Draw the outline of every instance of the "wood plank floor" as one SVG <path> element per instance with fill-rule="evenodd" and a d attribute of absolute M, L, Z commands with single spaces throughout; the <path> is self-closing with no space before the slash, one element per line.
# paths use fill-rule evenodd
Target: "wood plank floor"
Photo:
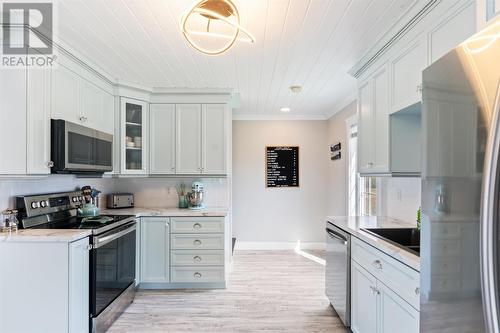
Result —
<path fill-rule="evenodd" d="M 324 266 L 301 256 L 292 251 L 236 251 L 234 258 L 234 269 L 230 276 L 228 288 L 224 290 L 168 291 L 139 291 L 134 302 L 110 329 L 108 333 L 139 332 L 327 332 L 334 333 L 347 332 L 326 298 L 324 294 Z"/>

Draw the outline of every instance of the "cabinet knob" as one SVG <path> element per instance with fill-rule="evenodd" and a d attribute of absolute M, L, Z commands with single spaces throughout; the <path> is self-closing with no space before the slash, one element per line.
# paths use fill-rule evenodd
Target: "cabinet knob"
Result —
<path fill-rule="evenodd" d="M 380 290 L 377 288 L 373 286 L 370 286 L 371 291 L 373 295 L 378 295 L 380 294 Z"/>
<path fill-rule="evenodd" d="M 49 161 L 47 164 L 47 167 L 50 168 L 54 167 L 54 162 L 53 161 Z"/>
<path fill-rule="evenodd" d="M 194 262 L 201 262 L 202 258 L 199 256 L 194 256 L 193 258 Z"/>
<path fill-rule="evenodd" d="M 376 268 L 377 269 L 381 270 L 383 268 L 382 263 L 380 260 L 376 260 L 372 262 L 372 266 Z"/>
<path fill-rule="evenodd" d="M 193 244 L 197 246 L 201 245 L 202 244 L 201 240 L 197 240 L 199 239 L 195 240 L 194 240 Z"/>
<path fill-rule="evenodd" d="M 418 295 L 420 294 L 420 288 L 418 287 L 416 288 L 415 289 L 415 294 Z"/>
<path fill-rule="evenodd" d="M 194 278 L 198 279 L 201 278 L 202 274 L 198 272 L 195 272 L 194 274 Z"/>
<path fill-rule="evenodd" d="M 202 225 L 200 223 L 196 223 L 193 225 L 193 229 L 201 229 Z"/>

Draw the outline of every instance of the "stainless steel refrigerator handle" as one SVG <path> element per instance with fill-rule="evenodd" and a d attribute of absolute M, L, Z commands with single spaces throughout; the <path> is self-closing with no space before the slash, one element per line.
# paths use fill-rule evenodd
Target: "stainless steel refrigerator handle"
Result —
<path fill-rule="evenodd" d="M 121 231 L 110 235 L 98 238 L 97 239 L 96 244 L 92 248 L 96 249 L 104 245 L 109 243 L 114 240 L 123 236 L 131 232 L 136 230 L 136 224 L 133 224 L 132 226 Z"/>
<path fill-rule="evenodd" d="M 346 238 L 330 229 L 326 228 L 326 231 L 329 236 L 333 238 L 335 238 L 343 242 L 345 246 L 346 245 L 347 245 L 348 240 Z"/>
<path fill-rule="evenodd" d="M 500 89 L 498 89 L 495 107 L 492 119 L 485 155 L 481 213 L 480 236 L 481 274 L 483 308 L 487 332 L 492 333 L 500 332 L 497 292 L 497 249 L 496 240 L 498 231 L 496 225 L 498 218 L 498 201 L 497 194 L 499 179 L 499 165 L 500 135 Z"/>

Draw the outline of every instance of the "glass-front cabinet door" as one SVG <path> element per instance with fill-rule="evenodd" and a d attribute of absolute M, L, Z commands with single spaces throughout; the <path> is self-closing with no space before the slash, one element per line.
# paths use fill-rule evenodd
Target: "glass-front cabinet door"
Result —
<path fill-rule="evenodd" d="M 148 104 L 142 101 L 125 98 L 121 98 L 121 174 L 147 174 L 147 155 L 148 143 L 147 139 L 148 127 Z"/>

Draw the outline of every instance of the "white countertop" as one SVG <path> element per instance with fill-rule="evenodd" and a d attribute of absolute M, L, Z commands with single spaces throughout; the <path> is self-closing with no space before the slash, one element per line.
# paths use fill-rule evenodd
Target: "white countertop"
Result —
<path fill-rule="evenodd" d="M 371 245 L 397 260 L 418 271 L 420 271 L 420 257 L 402 249 L 386 241 L 365 232 L 360 229 L 362 228 L 415 228 L 417 223 L 410 223 L 386 217 L 379 217 L 373 216 L 361 217 L 329 216 L 327 220 L 341 229 Z"/>
<path fill-rule="evenodd" d="M 0 233 L 0 242 L 64 242 L 68 243 L 87 237 L 91 234 L 91 230 L 73 229 L 23 229 L 16 232 L 10 233 Z"/>
<path fill-rule="evenodd" d="M 102 209 L 100 214 L 132 215 L 136 215 L 137 217 L 148 216 L 182 217 L 225 217 L 228 213 L 228 209 L 223 207 L 208 207 L 203 209 L 197 210 L 186 209 L 172 208 L 144 208 L 136 207 L 134 208 L 108 209 Z"/>
<path fill-rule="evenodd" d="M 69 243 L 90 236 L 91 230 L 73 229 L 22 229 L 14 233 L 0 233 L 0 242 L 65 242 Z M 219 207 L 209 207 L 199 210 L 194 210 L 174 208 L 143 208 L 121 209 L 102 209 L 100 214 L 119 215 L 134 215 L 138 217 L 145 216 L 185 217 L 222 217 L 226 216 L 228 212 L 227 208 Z"/>

